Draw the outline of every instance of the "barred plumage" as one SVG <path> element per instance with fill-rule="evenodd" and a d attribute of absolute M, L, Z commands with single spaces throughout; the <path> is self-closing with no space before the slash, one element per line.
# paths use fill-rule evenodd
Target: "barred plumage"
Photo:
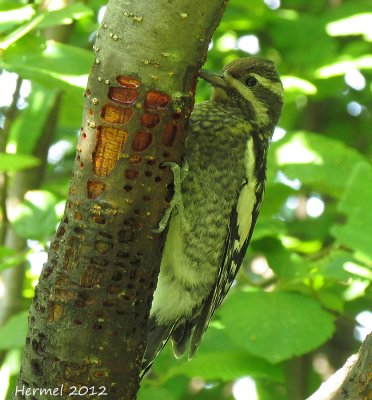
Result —
<path fill-rule="evenodd" d="M 281 112 L 283 101 L 283 88 L 273 62 L 253 57 L 239 59 L 227 65 L 219 75 L 204 71 L 200 72 L 201 77 L 213 85 L 212 100 L 196 105 L 191 117 L 190 133 L 186 140 L 185 156 L 189 169 L 185 178 L 176 177 L 180 172 L 176 165 L 172 166 L 176 181 L 182 181 L 180 187 L 176 187 L 158 282 L 151 310 L 147 346 L 143 364 L 144 370 L 149 367 L 168 339 L 172 336 L 173 348 L 176 356 L 181 356 L 188 349 L 190 359 L 195 352 L 214 312 L 227 293 L 239 269 L 248 246 L 261 205 L 264 189 L 268 143 Z"/>

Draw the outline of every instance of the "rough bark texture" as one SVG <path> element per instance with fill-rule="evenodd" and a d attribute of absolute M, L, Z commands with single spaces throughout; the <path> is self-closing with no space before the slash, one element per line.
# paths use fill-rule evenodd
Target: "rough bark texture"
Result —
<path fill-rule="evenodd" d="M 372 396 L 372 332 L 364 341 L 358 353 L 350 357 L 341 369 L 340 369 L 325 382 L 321 386 L 308 400 L 371 400 Z"/>
<path fill-rule="evenodd" d="M 48 261 L 43 270 L 30 311 L 28 332 L 21 371 L 13 399 L 56 399 L 51 390 L 60 390 L 58 396 L 68 399 L 76 386 L 81 398 L 94 398 L 103 391 L 109 399 L 133 400 L 138 389 L 140 365 L 144 349 L 148 313 L 159 269 L 163 236 L 153 232 L 170 200 L 172 175 L 168 169 L 159 167 L 164 160 L 180 163 L 186 123 L 192 108 L 197 72 L 205 58 L 209 41 L 222 15 L 227 0 L 211 0 L 207 2 L 184 0 L 165 1 L 153 0 L 110 0 L 95 46 L 95 60 L 86 89 L 83 121 L 74 170 L 64 216 L 50 247 Z"/>

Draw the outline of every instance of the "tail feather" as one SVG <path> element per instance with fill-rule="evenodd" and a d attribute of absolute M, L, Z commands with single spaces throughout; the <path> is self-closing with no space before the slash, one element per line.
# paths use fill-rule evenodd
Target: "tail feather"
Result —
<path fill-rule="evenodd" d="M 158 354 L 159 354 L 166 344 L 172 332 L 174 325 L 158 325 L 154 317 L 150 317 L 148 324 L 147 343 L 146 350 L 142 362 L 142 370 L 140 376 L 143 377 L 150 368 Z"/>

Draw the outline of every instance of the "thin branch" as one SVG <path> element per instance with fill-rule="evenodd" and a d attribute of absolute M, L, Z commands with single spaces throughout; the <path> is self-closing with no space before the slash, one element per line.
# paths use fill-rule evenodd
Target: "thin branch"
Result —
<path fill-rule="evenodd" d="M 5 152 L 12 124 L 16 117 L 17 113 L 17 103 L 19 99 L 21 87 L 23 80 L 19 75 L 16 82 L 16 87 L 13 96 L 12 101 L 5 113 L 5 117 L 4 126 L 1 131 L 0 140 L 0 153 Z M 2 218 L 0 230 L 0 244 L 4 244 L 8 223 L 8 216 L 6 202 L 8 186 L 8 177 L 6 172 L 2 172 L 1 175 L 2 185 L 0 185 L 0 202 L 1 214 Z"/>

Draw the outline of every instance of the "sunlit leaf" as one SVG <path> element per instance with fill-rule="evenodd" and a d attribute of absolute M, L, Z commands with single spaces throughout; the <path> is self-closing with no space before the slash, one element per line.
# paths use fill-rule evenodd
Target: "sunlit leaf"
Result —
<path fill-rule="evenodd" d="M 167 399 L 172 400 L 177 400 L 169 390 L 165 388 L 142 385 L 137 395 L 137 399 L 140 400 L 163 400 Z"/>
<path fill-rule="evenodd" d="M 289 179 L 299 179 L 304 185 L 309 185 L 320 193 L 324 193 L 336 196 L 340 196 L 344 190 L 350 174 L 356 164 L 364 160 L 364 157 L 354 149 L 341 142 L 323 135 L 309 132 L 296 132 L 289 133 L 280 141 L 272 144 L 269 157 L 273 165 L 277 164 Z"/>
<path fill-rule="evenodd" d="M 56 197 L 50 192 L 39 190 L 34 190 L 26 193 L 24 201 L 16 208 L 16 214 L 14 218 L 13 225 L 18 235 L 24 238 L 39 240 L 47 240 L 55 230 L 58 219 L 55 208 L 58 201 Z"/>
<path fill-rule="evenodd" d="M 29 154 L 33 152 L 44 129 L 49 129 L 45 127 L 51 108 L 55 105 L 57 94 L 56 90 L 51 90 L 46 87 L 35 82 L 32 82 L 32 90 L 27 99 L 28 106 L 19 112 L 12 125 L 9 140 L 9 142 L 13 142 L 19 153 Z"/>
<path fill-rule="evenodd" d="M 0 350 L 7 350 L 18 347 L 24 347 L 27 331 L 27 321 L 28 311 L 26 312 L 22 312 L 11 317 L 0 329 Z"/>
<path fill-rule="evenodd" d="M 250 293 L 238 292 L 232 294 L 229 299 L 223 306 L 220 313 L 221 321 L 231 339 L 237 342 L 253 354 L 274 363 L 294 357 L 310 351 L 329 339 L 334 330 L 333 317 L 320 307 L 319 303 L 308 297 L 295 294 L 278 292 L 272 293 L 262 292 Z"/>
<path fill-rule="evenodd" d="M 19 73 L 26 78 L 39 80 L 44 86 L 48 81 L 54 83 L 54 85 L 65 88 L 69 86 L 75 86 L 81 89 L 86 87 L 87 75 L 93 60 L 93 56 L 90 51 L 50 40 L 46 41 L 40 38 L 27 36 L 3 52 L 3 58 L 0 62 L 9 70 Z"/>
<path fill-rule="evenodd" d="M 372 41 L 372 13 L 360 13 L 362 14 L 357 14 L 335 21 L 328 23 L 326 26 L 327 33 L 331 36 L 338 36 L 359 35 L 363 35 L 365 40 Z"/>
<path fill-rule="evenodd" d="M 39 25 L 38 28 L 43 29 L 52 26 L 58 25 L 71 24 L 73 20 L 77 20 L 81 18 L 94 15 L 91 8 L 87 6 L 80 2 L 77 2 L 58 10 L 48 12 L 43 20 Z"/>
<path fill-rule="evenodd" d="M 288 92 L 302 93 L 308 95 L 312 95 L 317 93 L 317 88 L 314 84 L 309 81 L 300 78 L 295 76 L 283 76 L 281 77 L 285 91 Z"/>
<path fill-rule="evenodd" d="M 372 166 L 364 162 L 358 164 L 352 171 L 351 177 L 346 190 L 339 204 L 339 210 L 348 217 L 345 224 L 335 224 L 331 231 L 338 241 L 349 248 L 351 248 L 364 254 L 372 261 L 372 247 L 371 243 L 372 233 L 372 215 L 371 210 L 372 188 Z"/>
<path fill-rule="evenodd" d="M 248 352 L 242 349 L 234 351 L 223 351 L 224 344 L 221 342 L 221 351 L 201 352 L 194 356 L 192 362 L 187 362 L 179 363 L 167 372 L 167 377 L 182 374 L 190 377 L 201 376 L 208 380 L 220 380 L 227 381 L 248 375 L 256 377 L 262 377 L 269 378 L 275 381 L 283 381 L 283 372 L 282 368 L 274 366 L 261 358 L 253 356 Z"/>
<path fill-rule="evenodd" d="M 11 171 L 17 171 L 25 169 L 32 168 L 40 164 L 40 160 L 33 156 L 26 154 L 18 154 L 0 153 L 0 171 L 10 172 Z"/>

